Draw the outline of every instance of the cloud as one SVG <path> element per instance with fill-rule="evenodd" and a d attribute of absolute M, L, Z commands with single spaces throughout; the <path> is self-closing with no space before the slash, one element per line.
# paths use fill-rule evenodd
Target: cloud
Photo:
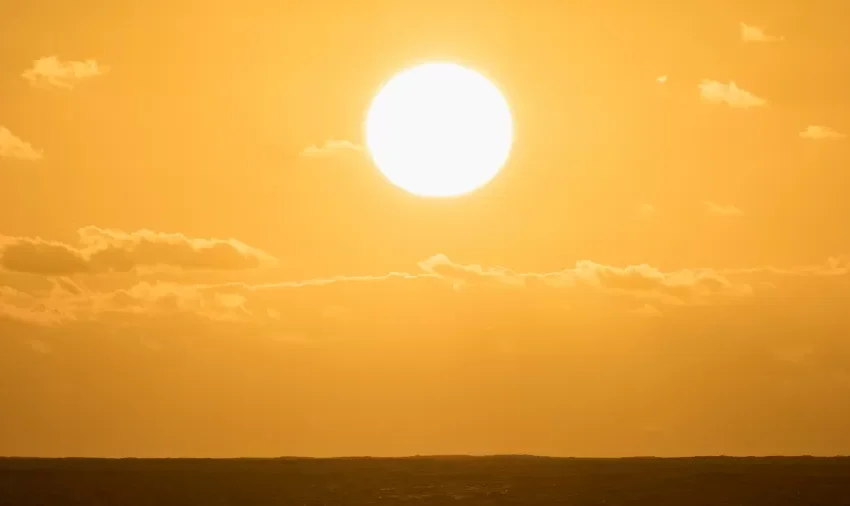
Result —
<path fill-rule="evenodd" d="M 745 296 L 752 292 L 750 286 L 735 284 L 716 272 L 706 269 L 685 269 L 669 272 L 644 264 L 621 267 L 601 264 L 589 260 L 579 261 L 574 267 L 555 272 L 541 273 L 517 273 L 502 267 L 484 267 L 477 265 L 464 265 L 453 262 L 444 255 L 436 255 L 419 263 L 423 270 L 439 278 L 462 284 L 497 283 L 514 287 L 556 289 L 567 289 L 585 294 L 590 293 L 633 297 L 639 300 L 652 299 L 674 305 L 703 302 L 714 296 Z"/>
<path fill-rule="evenodd" d="M 659 76 L 656 80 L 659 84 L 663 84 L 667 82 L 668 78 L 668 76 L 666 75 L 661 75 L 663 76 Z"/>
<path fill-rule="evenodd" d="M 846 138 L 846 134 L 838 132 L 826 126 L 810 125 L 803 131 L 799 133 L 800 137 L 815 140 L 838 139 L 842 139 Z"/>
<path fill-rule="evenodd" d="M 775 42 L 784 40 L 784 37 L 779 36 L 767 35 L 762 28 L 756 26 L 748 25 L 742 22 L 740 24 L 740 30 L 741 40 L 745 42 Z"/>
<path fill-rule="evenodd" d="M 109 73 L 109 67 L 99 64 L 96 60 L 90 59 L 82 61 L 61 61 L 55 55 L 38 59 L 33 62 L 33 66 L 22 73 L 22 77 L 28 81 L 35 87 L 72 89 L 79 83 Z"/>
<path fill-rule="evenodd" d="M 778 277 L 794 276 L 813 277 L 822 277 L 845 276 L 850 274 L 850 257 L 845 256 L 829 257 L 824 264 L 808 266 L 799 266 L 792 268 L 784 268 L 773 266 L 765 266 L 757 268 L 741 269 L 727 269 L 722 272 L 732 275 L 762 273 Z M 775 286 L 767 281 L 762 284 L 773 287 Z"/>
<path fill-rule="evenodd" d="M 362 152 L 365 150 L 362 146 L 346 140 L 327 140 L 322 146 L 310 145 L 302 151 L 301 156 L 314 158 L 321 157 L 327 157 L 347 152 Z"/>
<path fill-rule="evenodd" d="M 731 107 L 740 108 L 760 107 L 766 105 L 766 101 L 758 97 L 753 94 L 738 87 L 735 82 L 731 81 L 727 84 L 718 81 L 705 79 L 698 86 L 702 99 L 709 102 L 717 104 L 725 103 Z"/>
<path fill-rule="evenodd" d="M 56 327 L 86 324 L 148 326 L 157 322 L 195 326 L 204 322 L 242 326 L 244 332 L 259 332 L 270 335 L 298 335 L 307 339 L 329 335 L 357 335 L 394 329 L 416 329 L 442 327 L 481 332 L 493 325 L 507 329 L 546 321 L 549 328 L 602 317 L 635 316 L 675 317 L 690 309 L 755 307 L 803 297 L 815 304 L 823 297 L 850 301 L 848 296 L 831 295 L 822 284 L 848 278 L 850 263 L 847 258 L 835 258 L 821 265 L 779 268 L 769 266 L 744 269 L 689 268 L 666 271 L 650 265 L 611 266 L 587 260 L 577 262 L 573 267 L 551 272 L 518 272 L 504 267 L 457 263 L 441 253 L 421 261 L 419 271 L 367 276 L 346 276 L 256 284 L 234 282 L 209 284 L 144 281 L 113 289 L 92 289 L 82 283 L 61 276 L 51 277 L 45 287 L 25 289 L 0 285 L 0 319 L 30 325 Z M 834 286 L 850 295 L 850 286 L 845 282 Z"/>
<path fill-rule="evenodd" d="M 43 159 L 43 154 L 41 151 L 36 149 L 30 144 L 15 136 L 8 128 L 0 126 L 0 158 L 14 158 L 33 161 Z"/>
<path fill-rule="evenodd" d="M 573 267 L 554 272 L 522 273 L 505 268 L 456 263 L 441 253 L 422 260 L 419 272 L 405 273 L 393 272 L 376 276 L 350 276 L 259 284 L 232 283 L 206 284 L 187 284 L 168 282 L 139 282 L 127 288 L 97 291 L 63 277 L 50 278 L 49 287 L 35 293 L 4 287 L 0 293 L 0 314 L 12 320 L 43 325 L 99 321 L 125 321 L 129 318 L 184 315 L 211 321 L 223 321 L 285 326 L 299 320 L 305 325 L 286 329 L 304 334 L 314 327 L 354 323 L 369 324 L 394 320 L 406 324 L 443 318 L 461 311 L 474 322 L 495 311 L 504 317 L 526 318 L 529 312 L 550 310 L 559 312 L 568 306 L 588 314 L 589 309 L 607 307 L 612 311 L 645 313 L 647 305 L 675 307 L 729 303 L 753 296 L 754 291 L 749 282 L 732 280 L 726 273 L 709 269 L 685 269 L 666 271 L 648 265 L 612 266 L 582 260 Z M 737 272 L 738 276 L 749 276 L 754 272 Z"/>
<path fill-rule="evenodd" d="M 731 204 L 719 204 L 715 202 L 708 201 L 703 203 L 707 213 L 720 216 L 740 216 L 744 214 L 739 208 Z"/>
<path fill-rule="evenodd" d="M 17 237 L 0 237 L 0 268 L 8 271 L 51 276 L 59 276 L 84 273 L 115 272 L 127 272 L 143 268 L 157 268 L 162 267 L 189 270 L 237 270 L 272 265 L 277 261 L 271 255 L 233 239 L 209 239 L 191 238 L 182 234 L 157 232 L 146 230 L 132 232 L 88 226 L 78 230 L 79 245 L 71 245 L 39 238 Z"/>

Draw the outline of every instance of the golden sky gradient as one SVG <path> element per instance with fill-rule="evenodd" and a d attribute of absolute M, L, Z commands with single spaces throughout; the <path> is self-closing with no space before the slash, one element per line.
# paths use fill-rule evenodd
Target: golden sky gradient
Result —
<path fill-rule="evenodd" d="M 850 454 L 850 198 L 850 75 L 846 1 L 826 0 L 764 2 L 720 0 L 657 4 L 612 0 L 556 2 L 482 1 L 144 2 L 32 0 L 6 3 L 0 24 L 0 455 L 170 456 L 379 455 L 467 453 L 530 453 L 551 455 Z M 383 82 L 411 64 L 437 59 L 469 65 L 494 80 L 510 102 L 516 132 L 511 159 L 498 177 L 475 193 L 453 199 L 421 199 L 394 187 L 377 172 L 362 147 L 366 107 Z"/>

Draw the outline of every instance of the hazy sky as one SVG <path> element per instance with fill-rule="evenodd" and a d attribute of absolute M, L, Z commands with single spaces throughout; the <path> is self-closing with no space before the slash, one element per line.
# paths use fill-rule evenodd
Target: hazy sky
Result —
<path fill-rule="evenodd" d="M 55 456 L 387 455 L 441 453 L 532 453 L 553 455 L 850 454 L 850 200 L 850 79 L 846 1 L 691 1 L 656 5 L 622 0 L 571 1 L 145 2 L 31 0 L 4 4 L 0 12 L 0 423 L 0 454 Z M 497 83 L 510 103 L 517 131 L 510 162 L 496 179 L 476 193 L 449 200 L 415 198 L 385 181 L 360 148 L 366 107 L 382 83 L 402 68 L 430 59 L 451 60 L 479 69 Z"/>

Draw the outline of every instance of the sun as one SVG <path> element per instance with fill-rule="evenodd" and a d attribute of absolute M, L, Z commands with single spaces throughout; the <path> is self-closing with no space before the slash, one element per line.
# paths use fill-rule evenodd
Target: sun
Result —
<path fill-rule="evenodd" d="M 377 167 L 390 182 L 415 195 L 426 197 L 448 197 L 468 193 L 486 184 L 495 177 L 507 161 L 513 143 L 513 123 L 509 106 L 497 87 L 481 74 L 454 63 L 435 62 L 423 64 L 402 71 L 387 82 L 373 100 L 367 115 L 365 127 L 366 146 Z"/>

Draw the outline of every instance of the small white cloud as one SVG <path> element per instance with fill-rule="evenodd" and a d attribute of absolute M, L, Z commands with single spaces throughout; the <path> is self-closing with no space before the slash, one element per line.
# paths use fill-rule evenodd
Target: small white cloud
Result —
<path fill-rule="evenodd" d="M 0 158 L 4 157 L 9 158 L 15 158 L 33 161 L 43 158 L 43 153 L 13 134 L 7 128 L 0 126 Z"/>
<path fill-rule="evenodd" d="M 348 151 L 362 152 L 364 149 L 363 147 L 350 141 L 344 140 L 328 140 L 321 146 L 311 145 L 302 151 L 301 155 L 307 157 L 326 157 Z"/>
<path fill-rule="evenodd" d="M 828 127 L 820 125 L 810 125 L 803 131 L 799 133 L 800 137 L 813 140 L 834 139 L 841 139 L 846 138 L 846 134 L 838 132 Z"/>
<path fill-rule="evenodd" d="M 61 61 L 55 56 L 50 56 L 33 61 L 33 66 L 22 73 L 22 77 L 30 82 L 33 86 L 45 88 L 49 87 L 71 89 L 79 83 L 108 73 L 109 68 L 92 59 L 81 61 Z"/>
<path fill-rule="evenodd" d="M 745 42 L 775 42 L 784 40 L 784 37 L 771 35 L 766 34 L 762 27 L 748 25 L 742 22 L 741 21 L 740 28 L 741 40 Z"/>
<path fill-rule="evenodd" d="M 666 75 L 662 75 L 657 78 L 656 81 L 661 84 L 666 83 L 668 79 L 668 76 Z"/>
<path fill-rule="evenodd" d="M 720 216 L 740 216 L 744 214 L 739 208 L 731 204 L 720 204 L 713 202 L 708 201 L 703 203 L 707 213 Z"/>
<path fill-rule="evenodd" d="M 719 104 L 724 103 L 731 107 L 740 108 L 760 107 L 766 105 L 765 100 L 753 94 L 738 87 L 735 82 L 731 81 L 727 84 L 717 81 L 705 79 L 698 86 L 700 91 L 701 97 L 708 102 Z"/>

